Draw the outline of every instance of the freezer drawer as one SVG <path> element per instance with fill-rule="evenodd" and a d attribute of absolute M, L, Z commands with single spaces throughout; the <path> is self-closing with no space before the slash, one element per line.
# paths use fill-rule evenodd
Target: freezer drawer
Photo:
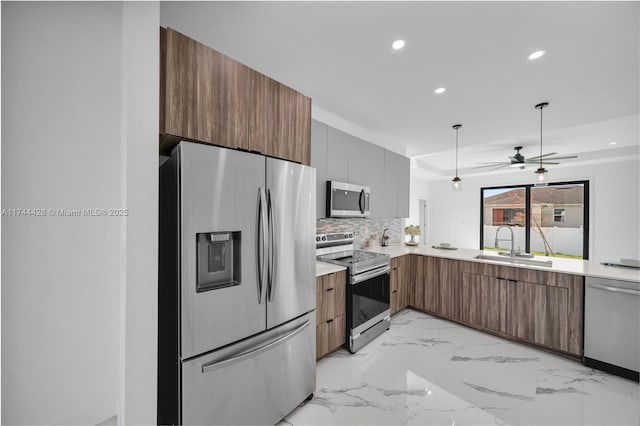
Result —
<path fill-rule="evenodd" d="M 585 358 L 599 361 L 636 372 L 640 371 L 640 308 L 640 284 L 631 282 L 618 281 L 587 277 L 585 283 L 585 329 L 584 354 Z"/>
<path fill-rule="evenodd" d="M 302 317 L 240 343 L 185 362 L 182 366 L 182 424 L 275 424 L 315 391 L 315 311 Z"/>

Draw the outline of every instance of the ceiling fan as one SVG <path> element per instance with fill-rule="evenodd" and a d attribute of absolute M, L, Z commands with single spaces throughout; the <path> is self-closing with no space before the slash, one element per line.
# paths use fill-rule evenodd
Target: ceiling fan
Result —
<path fill-rule="evenodd" d="M 527 164 L 539 164 L 556 165 L 561 163 L 556 162 L 557 160 L 572 159 L 578 157 L 575 155 L 552 157 L 558 153 L 553 152 L 533 157 L 527 158 L 519 152 L 524 148 L 521 146 L 514 147 L 517 153 L 513 156 L 509 156 L 510 161 L 500 162 L 495 162 L 477 163 L 481 165 L 472 168 L 475 169 L 493 167 L 491 170 L 495 170 L 509 166 L 516 168 L 524 169 Z"/>

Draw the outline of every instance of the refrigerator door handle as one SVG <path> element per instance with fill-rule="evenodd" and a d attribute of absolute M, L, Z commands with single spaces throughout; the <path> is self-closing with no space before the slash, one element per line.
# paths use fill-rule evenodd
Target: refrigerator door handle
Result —
<path fill-rule="evenodd" d="M 267 239 L 266 214 L 264 189 L 261 186 L 258 190 L 258 222 L 257 245 L 256 243 L 257 251 L 257 261 L 258 303 L 262 304 L 262 299 L 264 283 L 264 271 L 266 270 L 265 259 L 265 246 Z"/>
<path fill-rule="evenodd" d="M 202 365 L 202 373 L 206 373 L 241 361 L 256 355 L 269 349 L 297 335 L 309 325 L 311 321 L 307 320 L 303 324 L 286 334 L 280 337 L 275 340 L 261 346 L 254 348 L 252 348 L 238 355 L 223 360 L 206 363 Z"/>
<path fill-rule="evenodd" d="M 272 301 L 274 292 L 273 289 L 275 287 L 277 258 L 277 245 L 275 229 L 276 228 L 275 221 L 275 215 L 273 211 L 273 204 L 271 200 L 271 193 L 269 189 L 267 189 L 267 205 L 269 229 L 269 243 L 268 252 L 269 258 L 267 288 L 268 297 L 267 297 L 268 301 Z"/>

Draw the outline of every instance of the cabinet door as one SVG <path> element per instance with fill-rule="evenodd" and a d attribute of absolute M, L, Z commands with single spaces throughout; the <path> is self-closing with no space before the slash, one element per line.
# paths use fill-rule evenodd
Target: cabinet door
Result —
<path fill-rule="evenodd" d="M 384 192 L 379 211 L 380 216 L 386 218 L 393 218 L 397 217 L 398 209 L 398 195 L 397 191 L 398 187 L 398 177 L 395 165 L 396 163 L 395 158 L 396 154 L 385 149 L 384 162 L 384 171 L 385 181 Z"/>
<path fill-rule="evenodd" d="M 346 311 L 346 271 L 343 271 L 331 274 L 331 283 L 326 284 L 334 288 L 333 292 L 334 302 L 334 318 L 340 316 L 345 315 Z M 329 294 L 328 286 L 325 290 L 325 294 Z"/>
<path fill-rule="evenodd" d="M 494 277 L 463 272 L 461 295 L 462 293 L 461 320 L 464 322 L 487 329 L 504 333 L 507 332 L 506 317 L 506 303 L 507 299 L 506 292 L 507 280 Z"/>
<path fill-rule="evenodd" d="M 328 125 L 312 119 L 311 130 L 311 166 L 316 168 L 316 219 L 322 218 L 326 218 L 326 186 L 327 174 L 326 170 L 327 164 L 327 141 Z"/>
<path fill-rule="evenodd" d="M 411 285 L 412 291 L 410 297 L 411 306 L 421 310 L 425 309 L 424 297 L 425 293 L 425 269 L 424 256 L 416 255 L 410 255 L 411 270 L 410 274 L 412 286 Z"/>
<path fill-rule="evenodd" d="M 248 149 L 249 87 L 249 68 L 224 55 L 173 30 L 168 29 L 162 38 L 166 44 L 162 50 L 165 56 L 164 61 L 163 80 L 161 84 L 161 97 L 164 101 L 162 115 L 160 132 L 175 136 L 237 149 Z"/>
<path fill-rule="evenodd" d="M 526 341 L 566 352 L 570 352 L 569 307 L 569 289 L 567 288 L 518 281 L 510 284 L 509 289 L 508 333 Z"/>
<path fill-rule="evenodd" d="M 445 317 L 458 320 L 460 317 L 460 296 L 461 278 L 460 274 L 459 261 L 448 259 L 440 259 L 440 304 L 441 314 Z"/>
<path fill-rule="evenodd" d="M 441 314 L 440 299 L 440 273 L 441 259 L 435 257 L 423 256 L 424 282 L 424 310 L 438 314 Z"/>
<path fill-rule="evenodd" d="M 279 158 L 292 159 L 295 157 L 295 148 L 296 142 L 295 138 L 296 116 L 297 98 L 294 90 L 283 84 L 277 83 L 278 97 L 278 106 L 277 110 L 278 116 L 277 124 L 278 130 L 276 139 L 269 142 L 267 146 L 267 155 Z"/>
<path fill-rule="evenodd" d="M 327 294 L 326 290 L 327 284 L 331 282 L 331 274 L 325 275 L 316 278 L 316 321 L 318 325 L 325 323 L 329 319 L 333 318 L 335 314 L 334 301 L 333 294 Z"/>
<path fill-rule="evenodd" d="M 310 165 L 311 128 L 311 99 L 298 92 L 295 92 L 295 104 L 296 108 L 295 113 L 295 126 L 293 156 L 292 161 L 298 162 L 304 165 Z"/>
<path fill-rule="evenodd" d="M 402 156 L 398 156 L 396 165 L 397 169 L 398 180 L 397 185 L 398 205 L 396 217 L 405 218 L 409 218 L 410 182 L 410 161 L 408 157 Z"/>
<path fill-rule="evenodd" d="M 407 305 L 408 296 L 407 285 L 407 281 L 405 277 L 405 269 L 406 271 L 405 261 L 407 256 L 402 256 L 397 258 L 397 267 L 398 295 L 398 310 L 404 309 Z"/>
<path fill-rule="evenodd" d="M 369 173 L 368 177 L 367 184 L 371 189 L 370 212 L 370 218 L 388 218 L 391 216 L 385 216 L 384 213 L 386 201 L 385 187 L 384 162 L 384 156 L 385 150 L 374 145 L 369 144 L 368 149 L 368 169 Z"/>
<path fill-rule="evenodd" d="M 346 290 L 346 277 L 345 272 L 339 272 L 321 276 L 316 279 L 317 323 L 320 324 L 336 317 L 345 314 Z"/>
<path fill-rule="evenodd" d="M 277 123 L 279 119 L 278 110 L 279 107 L 278 98 L 279 93 L 278 82 L 256 71 L 250 70 L 251 93 L 249 123 L 249 150 L 265 154 L 268 152 L 267 146 L 278 138 L 278 134 L 279 128 Z"/>
<path fill-rule="evenodd" d="M 402 308 L 400 308 L 402 295 L 401 293 L 399 279 L 399 271 L 398 262 L 397 258 L 395 259 L 391 259 L 390 286 L 390 312 L 392 315 Z"/>
<path fill-rule="evenodd" d="M 250 104 L 248 145 L 250 150 L 262 153 L 270 156 L 300 163 L 306 165 L 310 165 L 311 111 L 311 99 L 283 84 L 255 71 L 251 70 L 249 76 L 251 91 Z"/>

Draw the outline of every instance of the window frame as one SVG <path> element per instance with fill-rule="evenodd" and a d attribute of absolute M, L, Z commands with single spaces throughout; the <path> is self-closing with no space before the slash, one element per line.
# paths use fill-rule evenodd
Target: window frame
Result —
<path fill-rule="evenodd" d="M 515 185 L 506 185 L 483 187 L 480 188 L 480 242 L 479 249 L 484 251 L 484 191 L 496 189 L 525 189 L 525 251 L 530 253 L 531 233 L 531 189 L 539 186 L 535 184 L 517 184 Z M 545 185 L 546 186 L 583 185 L 583 254 L 582 259 L 588 261 L 589 257 L 589 188 L 590 180 L 573 181 L 551 182 Z"/>

